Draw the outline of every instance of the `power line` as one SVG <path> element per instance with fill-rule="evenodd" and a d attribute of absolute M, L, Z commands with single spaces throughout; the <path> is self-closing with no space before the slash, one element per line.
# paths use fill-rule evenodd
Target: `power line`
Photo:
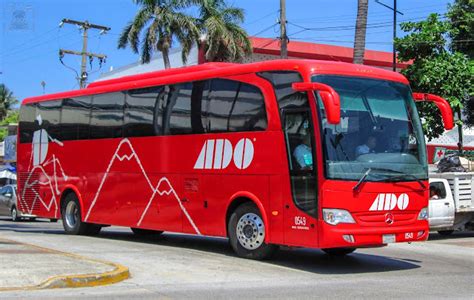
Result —
<path fill-rule="evenodd" d="M 80 88 L 85 88 L 86 81 L 88 77 L 87 68 L 87 58 L 89 58 L 89 62 L 91 65 L 94 58 L 100 59 L 99 60 L 100 67 L 105 60 L 107 56 L 103 54 L 92 53 L 87 51 L 88 35 L 88 30 L 93 29 L 100 30 L 100 34 L 104 34 L 110 30 L 110 27 L 90 23 L 87 21 L 79 21 L 68 19 L 63 19 L 60 24 L 61 27 L 63 23 L 75 25 L 81 27 L 83 34 L 83 46 L 81 52 L 72 50 L 59 49 L 59 58 L 61 63 L 66 67 L 72 69 L 63 62 L 63 58 L 65 54 L 82 56 L 80 76 L 78 77 L 80 84 Z"/>
<path fill-rule="evenodd" d="M 246 26 L 251 25 L 259 22 L 265 19 L 278 13 L 279 11 L 280 10 L 276 10 L 272 11 L 272 12 L 261 17 L 253 20 L 245 24 Z"/>

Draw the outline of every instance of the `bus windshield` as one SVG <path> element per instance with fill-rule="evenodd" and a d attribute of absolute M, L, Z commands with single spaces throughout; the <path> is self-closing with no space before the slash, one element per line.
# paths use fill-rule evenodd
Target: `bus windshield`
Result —
<path fill-rule="evenodd" d="M 336 125 L 328 124 L 325 115 L 324 108 L 318 96 L 318 104 L 321 123 L 321 134 L 325 163 L 325 169 L 326 177 L 330 179 L 349 180 L 360 180 L 366 173 L 370 169 L 364 180 L 369 181 L 403 181 L 426 180 L 428 176 L 427 171 L 427 163 L 424 139 L 421 124 L 409 86 L 401 83 L 383 80 L 354 77 L 323 75 L 313 76 L 313 81 L 323 83 L 331 86 L 339 93 L 341 101 L 341 122 Z"/>

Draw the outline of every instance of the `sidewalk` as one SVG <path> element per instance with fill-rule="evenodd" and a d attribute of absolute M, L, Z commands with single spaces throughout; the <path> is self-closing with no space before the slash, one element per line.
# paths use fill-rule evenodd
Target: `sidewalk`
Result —
<path fill-rule="evenodd" d="M 129 278 L 129 273 L 128 268 L 117 264 L 88 258 L 73 254 L 58 251 L 37 246 L 18 242 L 11 240 L 0 238 L 0 291 L 40 289 L 68 287 L 86 287 L 109 284 L 115 283 Z"/>

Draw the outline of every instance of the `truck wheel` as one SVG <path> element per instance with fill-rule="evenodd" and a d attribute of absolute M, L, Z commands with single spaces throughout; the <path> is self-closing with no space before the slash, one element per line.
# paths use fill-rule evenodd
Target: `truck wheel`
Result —
<path fill-rule="evenodd" d="M 260 260 L 271 257 L 275 253 L 278 248 L 276 245 L 268 244 L 264 243 L 265 235 L 265 225 L 262 219 L 259 209 L 252 203 L 244 203 L 236 208 L 230 218 L 228 224 L 228 232 L 230 244 L 238 256 L 244 258 Z"/>
<path fill-rule="evenodd" d="M 443 236 L 447 236 L 451 235 L 454 231 L 455 230 L 442 230 L 437 232 L 439 233 L 439 234 Z"/>
<path fill-rule="evenodd" d="M 164 232 L 162 231 L 158 231 L 145 229 L 135 228 L 131 228 L 131 229 L 135 236 L 140 237 L 152 237 L 161 235 Z"/>
<path fill-rule="evenodd" d="M 79 202 L 75 194 L 71 193 L 67 195 L 61 208 L 61 213 L 62 221 L 64 229 L 67 234 L 76 235 L 94 235 L 98 234 L 101 228 L 99 225 L 84 223 L 86 222 L 82 222 L 80 206 Z"/>
<path fill-rule="evenodd" d="M 331 256 L 344 256 L 353 252 L 357 249 L 355 248 L 324 248 L 326 249 L 322 249 L 325 253 Z"/>
<path fill-rule="evenodd" d="M 15 206 L 14 205 L 11 209 L 11 219 L 13 222 L 17 222 L 20 221 L 20 217 L 18 216 L 18 212 Z"/>

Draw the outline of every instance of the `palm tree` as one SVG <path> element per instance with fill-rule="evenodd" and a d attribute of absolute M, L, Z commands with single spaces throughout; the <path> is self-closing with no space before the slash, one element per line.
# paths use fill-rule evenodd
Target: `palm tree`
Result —
<path fill-rule="evenodd" d="M 368 0 L 358 0 L 358 6 L 357 15 L 355 36 L 353 54 L 353 63 L 358 64 L 363 64 L 364 55 L 365 49 L 366 31 L 368 8 Z"/>
<path fill-rule="evenodd" d="M 252 52 L 252 47 L 247 33 L 240 25 L 244 20 L 244 13 L 243 9 L 228 6 L 224 0 L 195 0 L 191 2 L 199 6 L 199 26 L 202 36 L 200 43 L 200 47 L 204 47 L 205 57 L 207 61 L 229 61 L 233 62 L 240 61 Z"/>
<path fill-rule="evenodd" d="M 181 10 L 187 7 L 187 1 L 173 0 L 135 0 L 141 7 L 133 19 L 124 29 L 119 39 L 118 48 L 124 48 L 129 45 L 134 53 L 139 53 L 139 47 L 141 43 L 141 59 L 144 64 L 150 62 L 153 52 L 158 51 L 162 52 L 164 63 L 166 69 L 170 68 L 169 51 L 173 44 L 174 38 L 181 44 L 182 50 L 182 61 L 186 63 L 188 55 L 193 44 L 198 40 L 199 32 L 196 19 L 183 13 Z M 140 35 L 145 35 L 141 38 L 140 39 Z"/>
<path fill-rule="evenodd" d="M 7 116 L 8 112 L 14 104 L 18 103 L 18 102 L 15 96 L 14 98 L 13 92 L 8 89 L 5 84 L 0 84 L 0 120 L 2 120 Z"/>

